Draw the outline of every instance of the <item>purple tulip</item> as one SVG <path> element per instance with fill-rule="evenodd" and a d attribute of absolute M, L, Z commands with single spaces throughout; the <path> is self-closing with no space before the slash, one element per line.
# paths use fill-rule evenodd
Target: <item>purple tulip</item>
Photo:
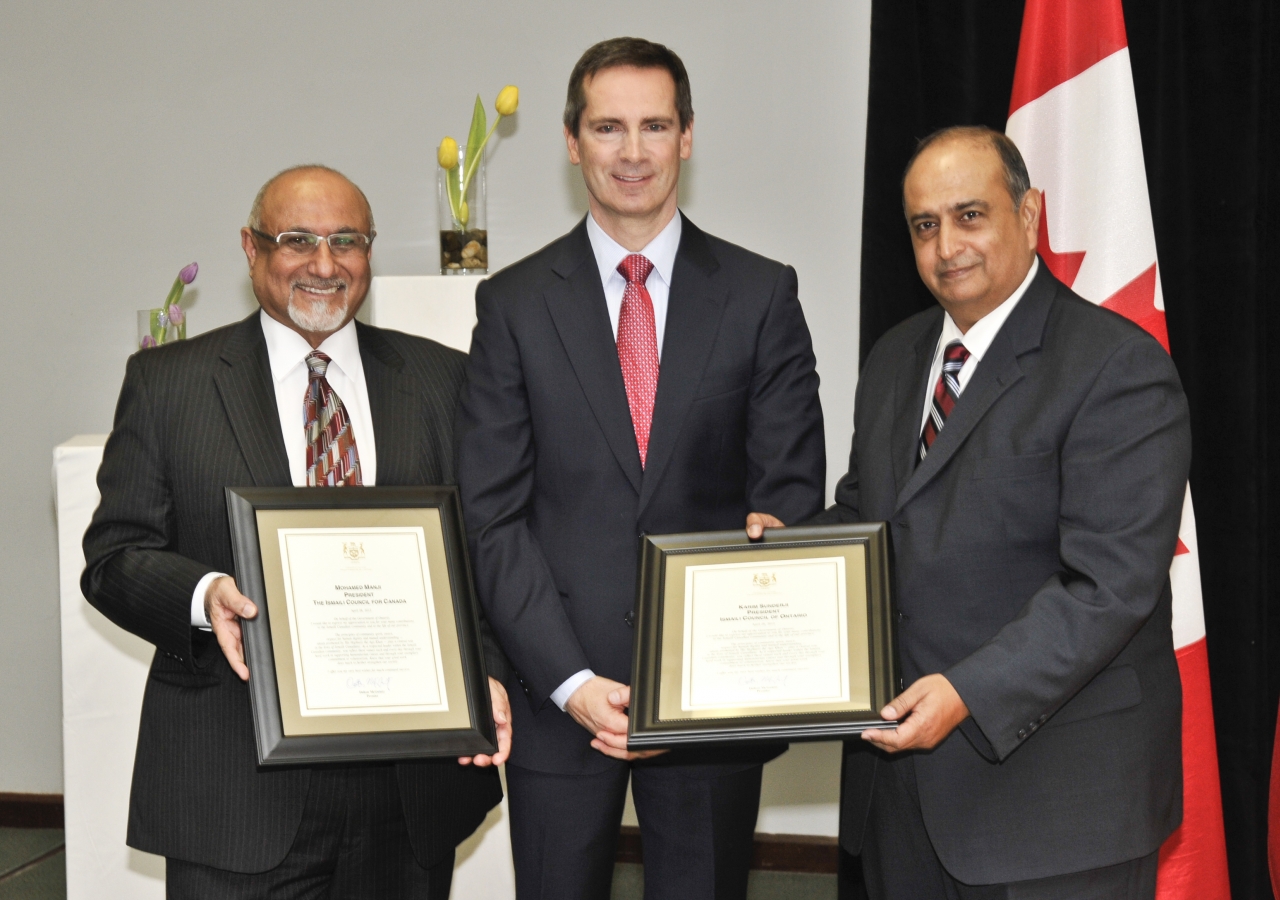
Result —
<path fill-rule="evenodd" d="M 198 270 L 198 265 L 195 261 L 181 269 L 178 278 L 186 285 L 191 284 L 196 278 Z"/>
<path fill-rule="evenodd" d="M 140 342 L 140 348 L 144 349 L 156 347 L 158 344 L 155 338 L 149 334 L 143 336 Z"/>
<path fill-rule="evenodd" d="M 184 312 L 181 306 L 175 303 L 170 306 L 168 310 L 168 317 L 169 323 L 175 326 L 181 326 L 184 321 Z"/>

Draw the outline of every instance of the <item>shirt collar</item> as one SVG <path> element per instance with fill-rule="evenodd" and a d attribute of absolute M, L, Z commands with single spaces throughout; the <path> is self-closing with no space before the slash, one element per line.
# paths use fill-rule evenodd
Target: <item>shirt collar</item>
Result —
<path fill-rule="evenodd" d="M 311 346 L 299 333 L 273 318 L 263 310 L 259 315 L 267 348 L 273 380 L 277 384 L 284 380 L 295 367 L 304 364 L 304 360 L 312 351 Z M 358 339 L 354 319 L 327 338 L 317 349 L 327 355 L 348 378 L 360 381 L 363 372 Z"/>
<path fill-rule="evenodd" d="M 678 209 L 669 223 L 639 252 L 653 264 L 654 270 L 668 287 L 671 286 L 673 270 L 682 232 L 682 216 Z M 602 284 L 606 284 L 611 277 L 623 278 L 617 271 L 618 264 L 631 253 L 619 244 L 604 231 L 589 212 L 587 219 L 587 232 L 601 275 Z"/>
<path fill-rule="evenodd" d="M 972 325 L 967 332 L 962 334 L 949 313 L 945 314 L 944 326 L 940 341 L 941 347 L 958 340 L 962 342 L 966 349 L 976 361 L 980 361 L 994 340 L 1000 329 L 1029 287 L 1038 271 L 1039 261 L 1037 256 L 1023 282 L 1004 302 Z"/>

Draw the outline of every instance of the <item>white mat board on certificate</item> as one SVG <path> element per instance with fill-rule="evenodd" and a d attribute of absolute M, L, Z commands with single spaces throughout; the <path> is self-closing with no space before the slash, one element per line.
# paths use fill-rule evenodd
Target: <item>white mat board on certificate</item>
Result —
<path fill-rule="evenodd" d="M 280 528 L 278 533 L 301 716 L 319 716 L 441 712 L 449 709 L 423 529 L 416 526 L 348 528 Z"/>
<path fill-rule="evenodd" d="M 849 701 L 848 640 L 844 557 L 688 566 L 685 573 L 684 653 L 681 707 L 686 711 L 735 707 L 803 705 Z"/>

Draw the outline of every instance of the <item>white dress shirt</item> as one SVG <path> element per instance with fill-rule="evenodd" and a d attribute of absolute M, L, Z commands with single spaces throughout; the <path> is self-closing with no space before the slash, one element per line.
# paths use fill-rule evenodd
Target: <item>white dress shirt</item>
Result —
<path fill-rule="evenodd" d="M 944 352 L 948 344 L 958 340 L 964 345 L 970 355 L 962 367 L 957 377 L 960 394 L 964 391 L 980 362 L 1003 325 L 1026 291 L 1038 271 L 1039 261 L 1037 256 L 1024 280 L 1008 299 L 972 325 L 967 333 L 962 333 L 948 312 L 944 316 L 944 324 L 935 351 L 929 375 L 918 435 L 922 432 L 931 410 L 934 392 L 942 370 Z"/>
<path fill-rule="evenodd" d="M 288 460 L 291 480 L 295 487 L 306 487 L 306 442 L 303 407 L 310 373 L 304 360 L 313 350 L 299 333 L 272 318 L 265 311 L 260 313 L 260 322 L 266 342 L 280 425 Z M 368 394 L 354 320 L 326 339 L 318 349 L 332 359 L 326 371 L 326 379 L 345 407 L 352 424 L 359 456 L 362 485 L 376 485 L 377 460 Z M 204 600 L 209 584 L 226 573 L 212 572 L 202 578 L 192 594 L 191 621 L 193 626 L 208 629 L 210 625 L 205 615 Z"/>
<path fill-rule="evenodd" d="M 646 281 L 646 287 L 650 295 L 654 311 L 657 346 L 660 360 L 663 346 L 671 280 L 682 231 L 682 217 L 678 210 L 673 218 L 653 240 L 640 251 L 654 266 Z M 587 232 L 600 273 L 613 333 L 616 340 L 621 308 L 627 281 L 616 268 L 631 253 L 604 232 L 591 215 L 587 216 Z"/>
<path fill-rule="evenodd" d="M 663 346 L 671 280 L 682 231 L 682 217 L 678 209 L 671 221 L 639 253 L 654 264 L 645 284 L 651 298 L 654 312 L 657 347 L 660 361 Z M 593 253 L 598 266 L 614 337 L 616 341 L 621 308 L 627 280 L 617 270 L 617 266 L 631 253 L 606 234 L 589 213 L 586 226 Z M 562 711 L 570 696 L 583 684 L 594 676 L 592 669 L 584 669 L 567 678 L 551 695 L 551 699 Z"/>

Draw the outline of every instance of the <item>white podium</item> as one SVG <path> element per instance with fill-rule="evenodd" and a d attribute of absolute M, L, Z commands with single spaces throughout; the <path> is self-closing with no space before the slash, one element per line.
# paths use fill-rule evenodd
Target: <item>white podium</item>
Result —
<path fill-rule="evenodd" d="M 143 690 L 154 647 L 111 623 L 83 599 L 78 582 L 85 563 L 80 543 L 99 498 L 95 480 L 102 456 L 105 435 L 77 436 L 53 450 L 59 552 L 63 693 L 64 788 L 67 896 L 73 900 L 164 898 L 164 860 L 125 846 L 129 792 Z"/>
<path fill-rule="evenodd" d="M 359 317 L 369 324 L 427 337 L 464 352 L 469 352 L 472 331 L 476 322 L 474 295 L 482 276 L 379 276 L 372 280 L 369 297 Z"/>
<path fill-rule="evenodd" d="M 161 900 L 164 896 L 164 860 L 125 847 L 128 799 L 142 695 L 153 647 L 112 624 L 83 599 L 78 583 L 84 565 L 81 540 L 99 499 L 95 480 L 105 435 L 75 436 L 53 450 L 59 550 L 62 644 L 64 775 L 67 887 L 69 900 Z M 758 832 L 835 836 L 838 818 L 839 744 L 800 744 L 765 768 Z M 467 352 L 475 322 L 474 291 L 480 277 L 462 276 L 375 277 L 361 319 L 371 324 L 425 336 Z M 453 896 L 465 900 L 508 900 L 515 895 L 505 799 L 458 850 Z M 635 825 L 634 811 L 629 798 L 623 822 Z"/>

